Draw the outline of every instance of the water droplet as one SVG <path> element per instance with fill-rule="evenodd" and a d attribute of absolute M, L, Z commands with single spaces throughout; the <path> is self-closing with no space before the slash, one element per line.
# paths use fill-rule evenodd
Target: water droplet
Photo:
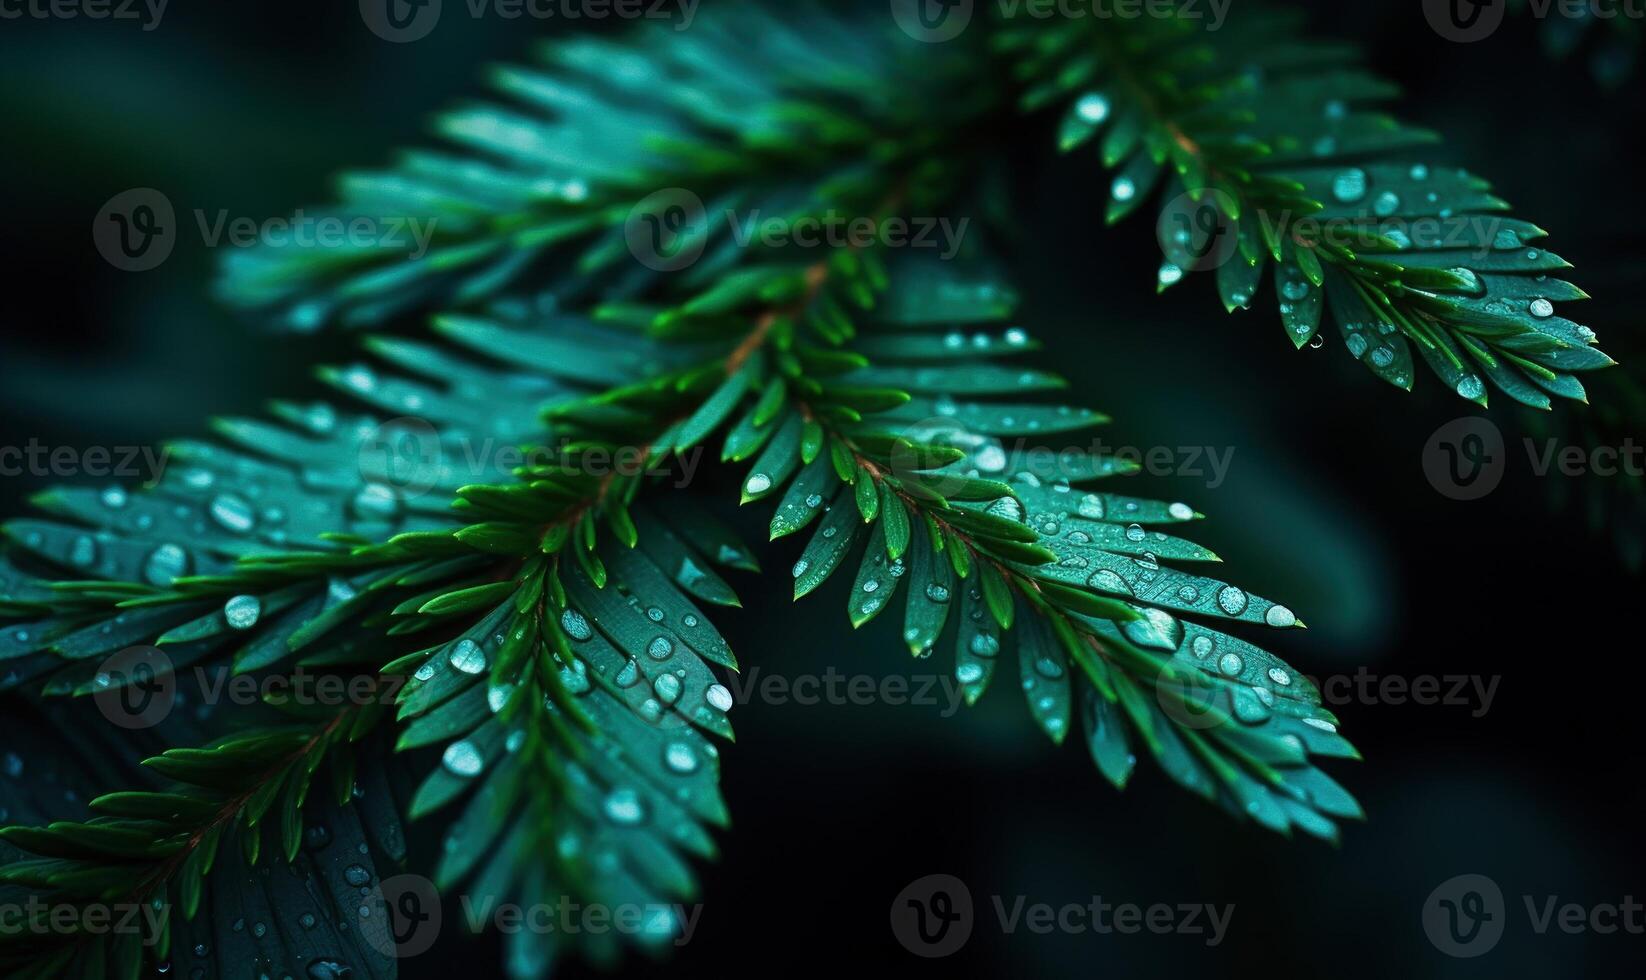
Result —
<path fill-rule="evenodd" d="M 473 743 L 466 739 L 450 744 L 443 753 L 442 762 L 446 769 L 455 775 L 466 777 L 477 775 L 483 768 L 483 758 Z"/>
<path fill-rule="evenodd" d="M 252 595 L 238 595 L 226 601 L 223 612 L 228 624 L 233 630 L 248 630 L 257 624 L 262 610 L 260 598 Z"/>
<path fill-rule="evenodd" d="M 1551 302 L 1545 298 L 1540 297 L 1532 301 L 1529 305 L 1528 310 L 1534 317 L 1543 318 L 1551 316 L 1554 312 L 1554 308 Z"/>
<path fill-rule="evenodd" d="M 1393 350 L 1384 346 L 1380 346 L 1371 352 L 1371 360 L 1375 366 L 1385 368 L 1390 366 L 1395 359 Z"/>
<path fill-rule="evenodd" d="M 980 664 L 973 662 L 965 662 L 956 667 L 956 678 L 963 684 L 971 685 L 983 679 L 984 669 Z"/>
<path fill-rule="evenodd" d="M 1136 542 L 1142 542 L 1145 538 L 1145 532 L 1141 525 L 1135 523 L 1128 526 L 1125 531 L 1125 536 L 1129 541 Z"/>
<path fill-rule="evenodd" d="M 145 579 L 151 584 L 158 586 L 169 586 L 178 577 L 185 575 L 188 571 L 189 559 L 187 552 L 177 545 L 168 543 L 160 546 L 150 553 L 145 562 L 144 571 Z"/>
<path fill-rule="evenodd" d="M 930 601 L 941 603 L 949 601 L 950 597 L 950 593 L 948 589 L 939 583 L 934 582 L 928 584 L 925 590 L 925 594 Z"/>
<path fill-rule="evenodd" d="M 1484 383 L 1480 377 L 1473 374 L 1461 376 L 1455 387 L 1457 394 L 1463 398 L 1472 400 L 1477 399 L 1485 393 Z"/>
<path fill-rule="evenodd" d="M 709 687 L 705 693 L 705 699 L 710 706 L 722 712 L 728 712 L 734 704 L 731 692 L 721 684 L 714 684 Z"/>
<path fill-rule="evenodd" d="M 1353 203 L 1363 198 L 1367 191 L 1367 174 L 1359 168 L 1350 168 L 1341 172 L 1334 177 L 1332 185 L 1332 192 L 1335 199 L 1342 203 Z"/>
<path fill-rule="evenodd" d="M 505 684 L 491 687 L 487 690 L 487 701 L 489 710 L 494 714 L 502 711 L 509 701 L 515 687 L 511 684 Z"/>
<path fill-rule="evenodd" d="M 1135 196 L 1136 188 L 1134 183 L 1129 177 L 1121 176 L 1112 181 L 1111 195 L 1115 201 L 1124 202 L 1131 200 Z"/>
<path fill-rule="evenodd" d="M 1230 585 L 1226 585 L 1217 592 L 1217 603 L 1222 610 L 1229 615 L 1234 616 L 1238 615 L 1244 611 L 1248 602 L 1247 596 L 1240 588 Z"/>
<path fill-rule="evenodd" d="M 973 654 L 980 657 L 993 657 L 999 653 L 999 641 L 994 635 L 984 632 L 979 632 L 974 634 L 968 646 L 969 651 Z"/>
<path fill-rule="evenodd" d="M 666 705 L 672 705 L 679 699 L 682 689 L 681 681 L 677 676 L 671 673 L 663 673 L 656 678 L 653 683 L 653 689 L 659 701 Z"/>
<path fill-rule="evenodd" d="M 613 679 L 614 684 L 620 688 L 626 689 L 634 686 L 640 678 L 640 673 L 637 662 L 631 658 L 626 662 Z"/>
<path fill-rule="evenodd" d="M 1281 286 L 1280 292 L 1288 299 L 1296 301 L 1301 300 L 1308 296 L 1310 289 L 1310 285 L 1305 279 L 1287 279 Z"/>
<path fill-rule="evenodd" d="M 609 793 L 604 802 L 604 810 L 608 818 L 614 823 L 626 826 L 633 826 L 643 821 L 645 816 L 644 809 L 639 795 L 635 790 L 627 788 L 618 788 Z"/>
<path fill-rule="evenodd" d="M 581 695 L 590 690 L 590 682 L 587 676 L 587 669 L 583 662 L 574 658 L 572 667 L 560 667 L 559 675 L 562 683 L 569 692 L 575 695 Z"/>
<path fill-rule="evenodd" d="M 1004 339 L 1007 344 L 1011 346 L 1022 346 L 1027 344 L 1029 338 L 1027 334 L 1023 329 L 1014 327 L 1006 330 L 1004 334 Z"/>
<path fill-rule="evenodd" d="M 1335 733 L 1337 730 L 1336 726 L 1332 723 L 1323 719 L 1310 717 L 1302 719 L 1303 723 L 1311 726 L 1326 732 Z"/>
<path fill-rule="evenodd" d="M 484 652 L 480 646 L 472 640 L 466 638 L 459 641 L 448 654 L 448 661 L 452 667 L 465 674 L 474 675 L 481 673 L 487 667 L 487 660 Z"/>
<path fill-rule="evenodd" d="M 394 488 L 382 483 L 371 482 L 364 485 L 356 494 L 352 502 L 353 515 L 363 520 L 376 521 L 392 521 L 399 515 L 401 508 L 401 498 Z"/>
<path fill-rule="evenodd" d="M 808 495 L 805 499 L 805 505 L 809 508 L 814 509 L 822 505 L 823 499 L 820 494 L 813 493 Z"/>
<path fill-rule="evenodd" d="M 745 482 L 744 489 L 747 494 L 756 494 L 763 493 L 771 488 L 772 480 L 769 475 L 762 473 L 754 473 Z"/>
<path fill-rule="evenodd" d="M 89 536 L 81 535 L 74 541 L 69 558 L 70 562 L 76 566 L 84 568 L 93 565 L 97 558 L 97 547 L 95 541 Z"/>
<path fill-rule="evenodd" d="M 255 527 L 257 518 L 253 507 L 241 497 L 233 494 L 222 494 L 214 498 L 209 509 L 211 516 L 220 526 L 234 533 L 247 533 Z"/>
<path fill-rule="evenodd" d="M 1022 506 L 1015 497 L 1003 497 L 989 504 L 985 509 L 985 513 L 1008 520 L 1021 522 L 1024 516 Z"/>
<path fill-rule="evenodd" d="M 657 636 L 649 643 L 646 650 L 648 656 L 657 661 L 667 660 L 674 652 L 673 643 L 667 637 Z"/>
<path fill-rule="evenodd" d="M 809 566 L 809 562 L 803 559 L 797 561 L 792 568 L 792 576 L 798 578 L 803 575 Z"/>
<path fill-rule="evenodd" d="M 1202 635 L 1197 635 L 1191 642 L 1191 649 L 1194 655 L 1198 658 L 1204 658 L 1210 654 L 1214 648 L 1214 643 L 1208 636 Z"/>
<path fill-rule="evenodd" d="M 1102 569 L 1092 574 L 1087 583 L 1100 590 L 1128 595 L 1132 594 L 1131 588 L 1122 576 L 1110 569 Z"/>
<path fill-rule="evenodd" d="M 1157 281 L 1162 286 L 1171 286 L 1182 280 L 1183 270 L 1177 264 L 1165 263 L 1160 268 L 1157 275 Z"/>
<path fill-rule="evenodd" d="M 989 473 L 999 473 L 1006 468 L 1008 461 L 1004 450 L 998 445 L 991 444 L 986 446 L 975 456 L 974 461 L 979 470 Z"/>
<path fill-rule="evenodd" d="M 1229 652 L 1222 655 L 1218 661 L 1218 670 L 1227 676 L 1235 676 L 1241 673 L 1244 666 L 1243 660 L 1237 653 Z"/>
<path fill-rule="evenodd" d="M 1090 124 L 1095 125 L 1102 123 L 1108 116 L 1110 107 L 1107 98 L 1098 93 L 1086 93 L 1080 97 L 1075 106 L 1076 113 L 1080 119 Z"/>
<path fill-rule="evenodd" d="M 687 743 L 676 741 L 666 744 L 664 751 L 664 763 L 669 770 L 682 774 L 689 774 L 697 770 L 700 763 L 697 755 Z"/>
<path fill-rule="evenodd" d="M 863 583 L 862 587 L 862 591 L 866 593 L 871 593 L 876 591 L 879 587 L 879 581 L 874 578 L 870 578 Z"/>
<path fill-rule="evenodd" d="M 1286 671 L 1278 667 L 1270 667 L 1267 672 L 1268 677 L 1276 684 L 1283 686 L 1289 686 L 1291 683 L 1291 677 Z"/>
<path fill-rule="evenodd" d="M 1274 627 L 1283 628 L 1294 626 L 1296 622 L 1296 618 L 1293 612 L 1283 605 L 1275 604 L 1265 611 L 1264 617 L 1267 624 Z"/>
<path fill-rule="evenodd" d="M 1373 213 L 1380 217 L 1388 217 L 1394 214 L 1399 208 L 1401 203 L 1399 197 L 1391 191 L 1383 191 L 1373 201 Z"/>
<path fill-rule="evenodd" d="M 346 868 L 344 872 L 344 879 L 349 885 L 357 887 L 368 885 L 372 879 L 371 872 L 362 865 L 354 864 Z"/>
<path fill-rule="evenodd" d="M 119 486 L 111 486 L 102 491 L 101 499 L 104 505 L 112 509 L 119 509 L 125 507 L 129 498 L 126 490 Z"/>
<path fill-rule="evenodd" d="M 652 606 L 647 609 L 645 614 L 650 621 L 657 622 L 661 622 L 665 617 L 664 611 L 660 607 Z"/>
<path fill-rule="evenodd" d="M 568 608 L 562 614 L 560 622 L 563 632 L 574 640 L 582 641 L 592 638 L 593 632 L 585 617 L 576 610 Z"/>

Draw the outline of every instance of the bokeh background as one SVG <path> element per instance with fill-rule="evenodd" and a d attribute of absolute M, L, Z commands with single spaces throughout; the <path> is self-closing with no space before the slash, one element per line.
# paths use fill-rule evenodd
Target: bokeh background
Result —
<path fill-rule="evenodd" d="M 1646 936 L 1536 934 L 1520 896 L 1593 904 L 1646 898 L 1639 728 L 1640 578 L 1619 555 L 1630 525 L 1550 502 L 1592 491 L 1586 480 L 1535 477 L 1518 453 L 1500 489 L 1481 502 L 1449 501 L 1426 483 L 1419 457 L 1429 433 L 1468 408 L 1424 372 L 1411 396 L 1384 386 L 1345 356 L 1334 334 L 1322 349 L 1292 350 L 1271 308 L 1224 316 L 1207 277 L 1157 298 L 1152 230 L 1146 217 L 1101 230 L 1102 179 L 1091 156 L 1056 160 L 1023 146 L 1016 204 L 1025 234 L 1012 255 L 1026 302 L 1022 321 L 1047 341 L 1046 362 L 1117 422 L 1103 435 L 1115 445 L 1233 448 L 1226 482 L 1140 477 L 1123 491 L 1190 502 L 1210 516 L 1195 536 L 1230 562 L 1232 579 L 1291 604 L 1311 625 L 1270 645 L 1306 673 L 1499 677 L 1492 706 L 1351 704 L 1338 711 L 1365 761 L 1333 767 L 1370 813 L 1336 848 L 1241 826 L 1177 790 L 1146 764 L 1124 795 L 1102 783 L 1080 745 L 1048 746 L 1007 681 L 955 718 L 936 707 L 747 704 L 737 710 L 738 742 L 725 752 L 725 789 L 735 817 L 719 862 L 704 869 L 704 913 L 695 939 L 668 963 L 629 962 L 628 975 L 734 975 L 869 967 L 911 976 L 1145 977 L 1171 975 L 1640 976 Z M 128 187 L 157 187 L 179 208 L 264 218 L 329 198 L 329 175 L 423 140 L 432 110 L 481 91 L 480 69 L 567 25 L 448 16 L 428 39 L 404 46 L 379 41 L 345 0 L 228 4 L 172 0 L 157 31 L 122 22 L 0 21 L 0 184 L 6 205 L 0 241 L 0 445 L 145 445 L 203 432 L 209 415 L 255 413 L 270 397 L 322 397 L 309 366 L 349 360 L 356 338 L 263 333 L 210 298 L 217 255 L 187 235 L 163 267 L 139 275 L 114 270 L 95 252 L 89 228 L 103 201 Z M 1309 3 L 1318 32 L 1364 44 L 1372 65 L 1407 89 L 1401 113 L 1448 136 L 1436 157 L 1486 173 L 1523 216 L 1542 224 L 1595 299 L 1580 314 L 1619 361 L 1641 363 L 1643 80 L 1602 87 L 1581 58 L 1550 59 L 1533 20 L 1513 18 L 1485 43 L 1452 45 L 1428 29 L 1418 0 L 1373 4 Z M 922 673 L 936 664 L 908 662 L 889 617 L 853 634 L 841 614 L 843 582 L 796 608 L 783 599 L 796 544 L 764 551 L 771 582 L 738 582 L 750 602 L 719 621 L 744 663 L 771 672 Z M 1189 936 L 1005 935 L 992 925 L 992 894 L 1050 903 L 1234 903 L 1231 934 L 1218 949 Z M 935 872 L 961 877 L 979 906 L 980 922 L 962 953 L 935 961 L 909 956 L 887 928 L 890 901 L 911 880 Z M 1510 903 L 1503 942 L 1479 960 L 1451 960 L 1426 941 L 1419 913 L 1432 888 L 1462 872 L 1493 877 Z M 405 966 L 405 976 L 490 975 L 499 959 L 492 938 L 452 942 Z M 0 513 L 18 513 L 41 481 L 0 479 Z M 1516 446 L 1521 416 L 1500 405 L 1489 413 Z"/>

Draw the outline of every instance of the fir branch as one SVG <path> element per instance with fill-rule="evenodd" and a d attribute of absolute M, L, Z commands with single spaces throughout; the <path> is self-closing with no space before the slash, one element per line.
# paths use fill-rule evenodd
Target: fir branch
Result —
<path fill-rule="evenodd" d="M 1583 400 L 1583 386 L 1574 374 L 1614 363 L 1593 346 L 1594 331 L 1555 315 L 1556 303 L 1587 298 L 1581 289 L 1549 276 L 1569 265 L 1534 242 L 1547 234 L 1535 225 L 1498 215 L 1509 207 L 1477 176 L 1415 155 L 1436 136 L 1374 111 L 1395 89 L 1359 68 L 1352 48 L 1303 40 L 1295 16 L 1244 10 L 1215 33 L 1191 19 L 1136 18 L 1094 30 L 1087 23 L 1029 24 L 1003 30 L 996 43 L 1014 59 L 1026 107 L 1062 106 L 1061 148 L 1070 152 L 1100 137 L 1102 165 L 1115 169 L 1106 219 L 1117 222 L 1162 188 L 1160 289 L 1176 284 L 1192 271 L 1213 269 L 1226 308 L 1249 308 L 1271 259 L 1283 326 L 1296 347 L 1318 342 L 1322 308 L 1330 305 L 1348 351 L 1382 379 L 1408 390 L 1415 380 L 1411 348 L 1461 397 L 1486 404 L 1488 381 L 1522 404 L 1548 409 L 1551 395 Z"/>

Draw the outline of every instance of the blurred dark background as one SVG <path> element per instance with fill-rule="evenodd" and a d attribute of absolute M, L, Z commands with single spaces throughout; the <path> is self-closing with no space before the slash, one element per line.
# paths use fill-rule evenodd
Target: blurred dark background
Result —
<path fill-rule="evenodd" d="M 1032 162 L 1046 176 L 1019 189 L 1026 236 L 1016 257 L 1028 325 L 1084 398 L 1117 418 L 1104 437 L 1117 444 L 1234 447 L 1227 482 L 1139 478 L 1121 491 L 1190 502 L 1210 516 L 1194 536 L 1229 561 L 1231 579 L 1290 603 L 1312 626 L 1270 644 L 1305 673 L 1500 677 L 1489 712 L 1472 705 L 1348 704 L 1338 711 L 1366 761 L 1331 768 L 1369 811 L 1336 848 L 1241 826 L 1172 787 L 1147 763 L 1124 795 L 1103 784 L 1078 743 L 1054 751 L 1032 725 L 1007 674 L 975 709 L 944 719 L 940 707 L 748 705 L 737 710 L 738 742 L 723 754 L 734 827 L 704 878 L 704 911 L 697 937 L 668 963 L 628 962 L 629 975 L 713 975 L 868 966 L 911 976 L 1152 976 L 1175 975 L 1640 976 L 1644 936 L 1535 933 L 1521 895 L 1592 905 L 1645 898 L 1636 668 L 1640 579 L 1618 556 L 1617 529 L 1550 505 L 1551 491 L 1583 492 L 1582 481 L 1534 477 L 1519 454 L 1498 491 L 1482 502 L 1454 502 L 1431 490 L 1419 465 L 1425 439 L 1467 407 L 1424 371 L 1410 396 L 1386 387 L 1344 356 L 1334 331 L 1323 348 L 1293 351 L 1271 307 L 1225 317 L 1206 276 L 1157 298 L 1148 218 L 1100 231 L 1103 179 L 1087 157 Z M 106 199 L 130 187 L 161 188 L 178 207 L 265 218 L 329 198 L 329 176 L 424 139 L 432 110 L 478 92 L 486 61 L 520 56 L 550 25 L 451 16 L 418 44 L 387 45 L 364 29 L 354 2 L 211 3 L 174 0 L 157 31 L 128 22 L 0 21 L 0 175 L 8 221 L 0 242 L 0 445 L 123 445 L 203 433 L 208 415 L 255 413 L 269 397 L 320 394 L 308 366 L 349 358 L 356 338 L 261 333 L 209 297 L 217 256 L 188 236 L 160 269 L 135 275 L 110 268 L 92 247 L 91 220 Z M 1512 19 L 1487 42 L 1452 45 L 1428 29 L 1418 0 L 1375 4 L 1312 3 L 1316 33 L 1362 43 L 1374 67 L 1405 87 L 1401 114 L 1448 137 L 1434 157 L 1483 172 L 1578 270 L 1573 278 L 1597 297 L 1579 312 L 1614 358 L 1637 364 L 1641 243 L 1642 77 L 1607 90 L 1580 59 L 1551 60 L 1531 19 Z M 853 635 L 844 624 L 840 583 L 798 608 L 774 599 L 719 618 L 744 664 L 771 672 L 927 673 L 938 661 L 907 662 L 890 616 Z M 1216 949 L 1191 936 L 1005 935 L 992 925 L 991 894 L 1051 903 L 1234 903 L 1230 936 Z M 963 953 L 929 962 L 907 954 L 887 927 L 891 899 L 915 877 L 951 873 L 969 884 L 981 920 Z M 1494 878 L 1509 902 L 1502 944 L 1478 960 L 1446 958 L 1425 939 L 1420 909 L 1437 884 L 1463 872 Z M 490 975 L 498 959 L 493 939 L 451 942 L 405 967 L 406 976 Z M 781 594 L 796 545 L 764 552 L 776 589 L 745 579 L 745 596 Z M 40 482 L 0 480 L 0 513 L 18 513 Z M 1521 416 L 1497 404 L 1489 414 L 1517 444 Z"/>

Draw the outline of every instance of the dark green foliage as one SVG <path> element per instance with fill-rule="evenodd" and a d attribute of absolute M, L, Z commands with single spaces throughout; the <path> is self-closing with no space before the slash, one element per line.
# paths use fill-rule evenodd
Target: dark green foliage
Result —
<path fill-rule="evenodd" d="M 1027 109 L 1055 106 L 1063 113 L 1061 144 L 1066 151 L 1089 146 L 1115 172 L 1107 218 L 1117 222 L 1160 188 L 1161 290 L 1199 269 L 1216 269 L 1217 287 L 1228 310 L 1250 307 L 1271 265 L 1282 323 L 1295 346 L 1315 341 L 1329 306 L 1346 349 L 1383 380 L 1408 390 L 1415 381 L 1414 352 L 1460 397 L 1486 404 L 1487 380 L 1520 403 L 1548 409 L 1551 395 L 1582 400 L 1585 390 L 1574 374 L 1614 363 L 1593 346 L 1594 332 L 1555 314 L 1555 304 L 1587 298 L 1582 290 L 1555 277 L 1570 265 L 1542 246 L 1543 229 L 1503 215 L 1509 207 L 1477 175 L 1433 162 L 1423 149 L 1437 137 L 1376 111 L 1394 87 L 1358 68 L 1352 47 L 1306 42 L 1297 32 L 1298 17 L 1251 10 L 1213 33 L 1194 20 L 1121 19 L 1097 31 L 1085 20 L 1005 30 L 997 43 L 1015 58 Z"/>
<path fill-rule="evenodd" d="M 730 464 L 790 567 L 796 600 L 839 574 L 851 625 L 899 615 L 910 654 L 944 657 L 970 703 L 1013 661 L 1030 719 L 1056 744 L 1076 734 L 1107 781 L 1124 788 L 1145 754 L 1171 779 L 1244 821 L 1333 840 L 1360 806 L 1314 762 L 1357 756 L 1305 677 L 1245 637 L 1303 626 L 1287 607 L 1197 571 L 1218 557 L 1178 535 L 1198 511 L 1104 489 L 1129 464 L 1081 446 L 1107 418 L 1070 397 L 1014 314 L 1018 301 L 980 227 L 944 260 L 893 255 L 881 242 L 808 250 L 748 243 L 720 217 L 1001 213 L 987 127 L 1013 124 L 1020 104 L 1061 113 L 1063 142 L 1118 168 L 1115 220 L 1160 183 L 1232 221 L 1237 248 L 1216 277 L 1229 307 L 1248 305 L 1273 259 L 1288 336 L 1308 343 L 1328 307 L 1374 373 L 1409 388 L 1414 350 L 1465 397 L 1485 400 L 1481 374 L 1529 405 L 1583 393 L 1572 372 L 1607 364 L 1583 329 L 1532 305 L 1578 299 L 1531 225 L 1507 220 L 1465 247 L 1391 236 L 1381 219 L 1474 217 L 1502 208 L 1475 177 L 1407 157 L 1430 138 L 1370 110 L 1388 87 L 1354 68 L 1345 49 L 1297 40 L 1288 19 L 1245 12 L 1214 38 L 1154 19 L 985 27 L 950 45 L 916 45 L 890 27 L 805 5 L 779 15 L 736 6 L 706 12 L 691 33 L 561 41 L 492 79 L 505 102 L 448 112 L 436 127 L 455 149 L 406 154 L 392 171 L 345 176 L 337 214 L 435 218 L 433 250 L 283 248 L 241 255 L 224 270 L 224 297 L 301 330 L 430 314 L 432 338 L 368 337 L 366 363 L 321 371 L 344 405 L 273 405 L 273 420 L 219 420 L 217 443 L 185 442 L 158 487 L 45 493 L 42 517 L 11 522 L 0 568 L 0 689 L 51 732 L 84 726 L 88 701 L 138 679 L 106 668 L 118 650 L 154 643 L 168 677 L 210 667 L 269 681 L 311 671 L 383 694 L 323 711 L 283 696 L 204 711 L 187 731 L 173 717 L 106 763 L 76 762 L 106 796 L 75 810 L 6 781 L 3 883 L 72 904 L 159 900 L 169 920 L 137 938 L 19 937 L 0 945 L 0 963 L 19 975 L 136 976 L 147 965 L 392 976 L 394 959 L 344 926 L 357 912 L 342 886 L 408 869 L 481 898 L 666 908 L 698 894 L 691 859 L 712 856 L 728 814 L 718 786 L 719 741 L 731 737 L 724 673 L 740 663 L 710 618 L 740 603 L 728 580 L 759 569 L 752 551 L 697 504 L 700 456 Z M 519 935 L 508 943 L 510 973 L 538 977 L 571 948 L 599 962 L 670 943 L 682 923 L 660 913 L 634 934 Z M 707 210 L 648 262 L 628 234 L 658 189 L 689 191 Z M 439 854 L 405 854 L 401 819 L 436 823 Z M 1350 228 L 1352 246 L 1305 234 L 1298 219 L 1324 215 Z"/>

